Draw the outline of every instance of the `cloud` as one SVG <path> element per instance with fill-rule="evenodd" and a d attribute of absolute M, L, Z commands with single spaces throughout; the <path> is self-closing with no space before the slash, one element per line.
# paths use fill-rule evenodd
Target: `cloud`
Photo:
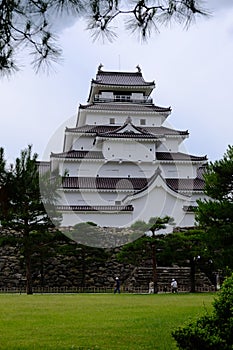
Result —
<path fill-rule="evenodd" d="M 42 156 L 52 136 L 61 124 L 64 130 L 66 122 L 76 113 L 79 103 L 86 103 L 89 91 L 91 79 L 95 77 L 98 65 L 102 61 L 105 70 L 124 70 L 134 71 L 137 64 L 141 66 L 143 74 L 146 80 L 156 80 L 156 88 L 152 96 L 156 105 L 171 106 L 173 110 L 168 120 L 175 128 L 190 131 L 190 138 L 185 144 L 190 153 L 203 155 L 207 154 L 211 160 L 221 158 L 228 144 L 232 144 L 232 123 L 231 106 L 233 86 L 232 80 L 232 59 L 233 52 L 232 27 L 233 9 L 225 1 L 222 8 L 217 11 L 215 15 L 208 19 L 202 19 L 186 31 L 177 26 L 163 29 L 160 34 L 155 34 L 147 43 L 142 45 L 128 34 L 121 28 L 119 38 L 115 43 L 102 45 L 98 42 L 93 43 L 89 33 L 85 30 L 86 24 L 80 20 L 62 31 L 61 44 L 63 48 L 64 62 L 56 68 L 57 73 L 49 75 L 35 75 L 29 66 L 19 73 L 9 81 L 5 80 L 0 81 L 1 124 L 0 135 L 1 144 L 5 149 L 9 159 L 16 157 L 22 148 L 26 147 L 29 143 L 34 145 L 34 150 Z M 62 151 L 63 140 L 61 135 L 60 148 L 52 151 Z"/>

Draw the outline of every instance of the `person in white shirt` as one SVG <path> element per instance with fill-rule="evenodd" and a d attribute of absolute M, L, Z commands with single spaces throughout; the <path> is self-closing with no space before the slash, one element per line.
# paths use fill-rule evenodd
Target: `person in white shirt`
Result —
<path fill-rule="evenodd" d="M 171 284 L 171 289 L 172 293 L 177 293 L 178 291 L 178 287 L 177 282 L 173 277 Z"/>
<path fill-rule="evenodd" d="M 154 293 L 154 283 L 151 281 L 149 284 L 149 294 Z"/>

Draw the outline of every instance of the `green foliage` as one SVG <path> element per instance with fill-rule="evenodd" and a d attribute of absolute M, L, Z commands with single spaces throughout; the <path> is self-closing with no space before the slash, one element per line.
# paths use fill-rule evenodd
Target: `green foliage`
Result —
<path fill-rule="evenodd" d="M 206 314 L 195 321 L 190 323 L 188 325 L 179 328 L 171 333 L 177 342 L 179 349 L 188 350 L 231 350 L 233 347 L 233 340 L 232 336 L 233 332 L 233 274 L 227 278 L 223 284 L 222 289 L 219 295 L 213 303 L 214 311 L 210 314 Z"/>
<path fill-rule="evenodd" d="M 20 157 L 16 159 L 15 164 L 7 173 L 8 176 L 4 186 L 6 197 L 1 204 L 6 206 L 4 213 L 1 209 L 0 215 L 0 219 L 3 227 L 6 227 L 15 230 L 24 234 L 28 234 L 33 231 L 44 231 L 53 226 L 53 225 L 44 208 L 41 196 L 37 158 L 37 154 L 32 154 L 32 148 L 30 145 L 28 148 L 22 151 Z"/>
<path fill-rule="evenodd" d="M 149 238 L 145 236 L 143 236 L 134 241 L 123 246 L 117 256 L 118 261 L 123 263 L 132 264 L 136 266 L 140 265 L 143 261 L 144 260 L 148 260 L 146 259 L 151 258 L 151 251 L 150 247 L 148 243 Z"/>
<path fill-rule="evenodd" d="M 1 151 L 0 166 L 4 174 L 4 181 L 1 187 L 1 191 L 4 195 L 0 196 L 0 219 L 2 227 L 15 233 L 15 239 L 21 247 L 21 251 L 24 256 L 26 270 L 27 288 L 28 294 L 32 294 L 31 265 L 31 256 L 35 251 L 39 251 L 42 246 L 47 245 L 49 241 L 53 239 L 53 233 L 46 232 L 54 227 L 52 219 L 60 220 L 54 208 L 54 197 L 48 195 L 52 191 L 47 191 L 46 203 L 50 205 L 50 217 L 44 207 L 40 187 L 40 182 L 37 159 L 37 154 L 32 154 L 32 147 L 28 145 L 28 148 L 22 151 L 20 156 L 16 159 L 15 164 L 6 170 L 4 167 L 3 154 Z M 47 187 L 54 189 L 52 183 L 47 182 Z M 45 189 L 45 181 L 44 186 Z"/>
<path fill-rule="evenodd" d="M 160 254 L 159 252 L 163 250 L 163 243 L 164 235 L 159 233 L 159 231 L 166 228 L 168 224 L 173 224 L 173 219 L 167 216 L 162 218 L 158 217 L 151 217 L 147 223 L 140 220 L 131 225 L 131 229 L 140 237 L 134 241 L 123 246 L 117 257 L 120 262 L 131 263 L 137 266 L 144 261 L 152 258 L 152 245 L 155 244 L 158 251 L 157 255 L 157 259 L 159 259 Z M 154 235 L 156 231 L 158 234 Z"/>
<path fill-rule="evenodd" d="M 182 232 L 175 232 L 164 236 L 164 251 L 162 252 L 163 260 L 168 260 L 172 266 L 172 264 L 176 264 L 180 266 L 185 266 L 189 265 L 189 260 L 195 257 L 200 256 L 204 257 L 207 253 L 206 249 L 206 245 L 204 239 L 205 235 L 204 231 L 200 230 L 190 230 Z"/>
<path fill-rule="evenodd" d="M 233 191 L 233 146 L 229 145 L 227 150 L 222 159 L 213 163 L 211 162 L 208 167 L 207 172 L 204 177 L 205 179 L 205 191 L 207 195 L 216 200 L 222 201 L 227 200 L 225 201 L 233 202 L 233 195 L 232 197 Z"/>
<path fill-rule="evenodd" d="M 213 254 L 213 259 L 218 267 L 219 268 L 224 268 L 228 266 L 233 269 L 233 147 L 229 146 L 226 152 L 221 160 L 209 164 L 205 177 L 205 192 L 211 199 L 203 201 L 198 201 L 198 207 L 196 213 L 196 219 L 201 227 L 206 230 L 206 241 L 209 249 Z"/>

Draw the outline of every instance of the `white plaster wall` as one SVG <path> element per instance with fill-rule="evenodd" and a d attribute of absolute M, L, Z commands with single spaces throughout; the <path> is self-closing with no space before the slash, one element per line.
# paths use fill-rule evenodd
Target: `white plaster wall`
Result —
<path fill-rule="evenodd" d="M 91 213 L 87 212 L 85 213 L 75 212 L 71 212 L 69 213 L 64 213 L 63 216 L 63 220 L 61 226 L 73 226 L 79 223 L 86 222 L 93 222 L 102 227 L 122 227 L 126 226 L 127 227 L 129 222 L 132 222 L 132 214 L 131 212 L 107 213 L 104 212 L 100 214 L 101 213 L 95 212 L 97 213 Z"/>
<path fill-rule="evenodd" d="M 126 193 L 121 191 L 115 190 L 117 191 L 109 192 L 100 192 L 102 191 L 93 192 L 75 191 L 77 192 L 69 191 L 63 191 L 65 192 L 59 191 L 60 195 L 61 193 L 61 197 L 58 202 L 62 205 L 115 205 L 115 201 L 120 201 L 125 197 Z"/>
<path fill-rule="evenodd" d="M 79 136 L 76 138 L 74 138 L 72 148 L 74 150 L 93 150 L 93 145 L 94 137 L 92 136 Z"/>
<path fill-rule="evenodd" d="M 175 220 L 175 225 L 180 226 L 186 215 L 186 212 L 184 212 L 183 207 L 184 205 L 193 204 L 191 198 L 184 196 L 177 196 L 171 192 L 164 189 L 162 180 L 158 182 L 158 185 L 150 189 L 150 192 L 143 196 L 133 196 L 128 199 L 135 208 L 133 216 L 133 221 L 139 220 L 143 220 L 147 222 L 151 217 L 157 216 L 162 217 L 166 215 L 173 217 Z M 194 222 L 194 214 L 189 214 L 188 219 L 187 226 L 193 226 Z M 123 203 L 128 204 L 127 200 Z"/>
<path fill-rule="evenodd" d="M 195 178 L 196 176 L 197 165 L 187 164 L 175 163 L 173 164 L 161 164 L 160 167 L 161 168 L 163 172 L 163 176 L 166 178 Z"/>
<path fill-rule="evenodd" d="M 143 220 L 147 222 L 151 217 L 159 216 L 161 217 L 168 215 L 175 218 L 175 226 L 193 226 L 195 221 L 193 213 L 187 213 L 183 211 L 183 206 L 185 202 L 181 200 L 173 198 L 162 189 L 158 188 L 149 195 L 150 198 L 143 197 L 131 202 L 134 207 L 134 211 L 130 213 L 126 213 L 122 212 L 113 214 L 114 213 L 106 213 L 102 212 L 92 213 L 71 213 L 63 215 L 63 219 L 62 226 L 71 226 L 77 223 L 82 222 L 91 221 L 96 223 L 101 226 L 117 227 L 130 226 L 137 220 Z M 172 230 L 172 226 L 167 229 L 170 233 Z M 155 197 L 153 201 L 151 201 L 151 196 Z"/>
<path fill-rule="evenodd" d="M 194 226 L 196 222 L 195 220 L 195 216 L 194 213 L 190 212 L 186 212 L 184 216 L 179 225 L 176 225 L 182 227 L 187 227 Z"/>
<path fill-rule="evenodd" d="M 157 151 L 160 152 L 178 152 L 179 150 L 180 139 L 176 138 L 167 138 L 166 141 L 163 142 L 158 146 Z"/>
<path fill-rule="evenodd" d="M 79 220 L 78 222 L 92 221 L 101 226 L 117 226 L 115 227 L 131 226 L 135 221 L 140 220 L 148 221 L 150 217 L 157 216 L 161 217 L 168 215 L 175 219 L 175 226 L 193 226 L 195 222 L 194 213 L 186 212 L 182 209 L 184 205 L 193 205 L 193 197 L 191 198 L 184 196 L 179 196 L 179 198 L 164 189 L 164 187 L 157 185 L 150 192 L 143 196 L 132 196 L 130 202 L 125 201 L 124 205 L 131 204 L 134 206 L 134 212 L 126 214 L 122 212 L 117 214 L 95 213 L 85 213 L 87 214 L 79 213 L 78 215 L 64 214 L 63 226 L 71 226 L 77 222 L 74 220 Z M 111 204 L 111 199 L 117 200 L 110 194 L 112 193 L 106 194 L 101 193 L 101 195 L 97 194 L 95 198 L 93 193 L 82 193 L 78 198 L 77 193 L 66 194 L 68 200 L 68 204 L 73 205 L 71 204 L 95 205 L 93 204 L 109 205 L 114 204 L 114 200 Z M 126 196 L 121 192 L 117 199 L 122 199 Z M 167 230 L 171 231 L 172 227 Z"/>
<path fill-rule="evenodd" d="M 135 126 L 161 126 L 164 120 L 164 116 L 160 115 L 159 113 L 155 115 L 156 114 L 147 114 L 141 113 L 135 114 L 132 112 L 119 113 L 112 111 L 114 112 L 108 113 L 93 113 L 87 112 L 86 119 L 86 124 L 91 125 L 109 125 L 110 123 L 110 118 L 115 118 L 115 124 L 119 126 L 123 125 L 123 124 L 130 115 L 132 122 Z M 140 125 L 140 119 L 146 119 L 146 125 Z"/>
<path fill-rule="evenodd" d="M 126 178 L 130 176 L 131 177 L 144 177 L 148 178 L 152 176 L 153 174 L 154 169 L 152 164 L 138 163 L 128 162 L 126 163 L 124 162 L 120 164 L 119 162 L 109 162 L 107 163 L 102 165 L 102 167 L 100 168 L 98 173 L 100 177 L 124 177 Z"/>
<path fill-rule="evenodd" d="M 75 162 L 76 161 L 67 162 L 69 161 L 59 161 L 59 174 L 62 175 L 64 174 L 65 170 L 67 170 L 69 176 L 75 176 L 86 177 L 84 176 L 93 177 L 97 176 L 110 178 L 111 177 L 125 177 L 123 178 L 131 177 L 135 177 L 150 178 L 158 167 L 159 165 L 158 161 L 154 163 L 136 162 L 119 162 L 119 160 L 113 160 L 108 162 L 100 161 L 91 162 L 83 160 Z"/>
<path fill-rule="evenodd" d="M 109 140 L 111 141 L 105 141 L 103 145 L 103 154 L 105 158 L 109 160 L 120 159 L 132 161 L 153 161 L 155 158 L 155 145 L 152 143 L 144 143 L 144 144 L 134 141 L 130 141 L 128 142 L 124 140 L 121 141 L 123 142 L 116 142 Z"/>
<path fill-rule="evenodd" d="M 103 163 L 101 162 L 94 162 L 92 163 L 88 161 L 82 160 L 78 160 L 80 161 L 73 161 L 67 162 L 69 161 L 64 161 L 59 163 L 59 174 L 62 175 L 64 174 L 65 170 L 67 171 L 68 175 L 73 177 L 78 176 L 82 177 L 86 176 L 91 177 L 96 177 L 98 173 L 98 172 L 101 167 Z"/>

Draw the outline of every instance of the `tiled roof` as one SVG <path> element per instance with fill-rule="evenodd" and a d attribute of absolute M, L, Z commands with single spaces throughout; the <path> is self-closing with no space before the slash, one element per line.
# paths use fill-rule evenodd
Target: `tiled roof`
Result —
<path fill-rule="evenodd" d="M 85 125 L 80 127 L 74 128 L 66 128 L 66 131 L 70 132 L 81 133 L 90 133 L 97 134 L 110 132 L 110 133 L 115 131 L 120 127 L 116 125 Z M 154 136 L 169 135 L 189 135 L 188 130 L 184 131 L 181 131 L 168 128 L 164 127 L 139 127 L 144 131 L 154 135 Z"/>
<path fill-rule="evenodd" d="M 149 132 L 156 135 L 187 135 L 189 134 L 188 130 L 182 131 L 169 128 L 165 127 L 145 127 L 144 129 Z"/>
<path fill-rule="evenodd" d="M 156 152 L 156 156 L 157 160 L 177 161 L 207 161 L 207 157 L 205 156 L 196 156 L 183 153 L 179 152 L 175 153 L 163 152 Z"/>
<path fill-rule="evenodd" d="M 92 151 L 76 150 L 72 150 L 72 151 L 60 153 L 52 153 L 51 156 L 55 158 L 76 159 L 104 159 L 103 153 L 100 151 Z M 156 156 L 157 160 L 172 161 L 193 161 L 191 162 L 200 161 L 207 161 L 207 157 L 205 156 L 196 156 L 178 152 L 177 153 L 161 152 L 156 152 Z M 113 137 L 120 135 L 121 137 L 121 134 L 108 133 L 99 134 L 102 136 Z M 50 166 L 50 162 L 40 162 L 39 166 L 41 167 L 45 166 L 47 168 L 51 167 Z M 123 134 L 122 137 L 133 137 L 133 136 L 138 137 L 142 135 L 137 136 L 138 134 Z M 148 134 L 150 136 L 154 138 L 154 136 L 150 134 Z M 144 135 L 147 137 L 147 134 Z"/>
<path fill-rule="evenodd" d="M 105 211 L 109 212 L 121 211 L 125 212 L 128 211 L 132 212 L 134 209 L 132 205 L 125 205 L 127 206 L 121 205 L 107 205 L 109 206 L 97 205 L 92 206 L 86 205 L 77 205 L 69 206 L 61 205 L 56 207 L 57 210 L 60 211 L 98 211 L 102 212 Z"/>
<path fill-rule="evenodd" d="M 118 128 L 113 131 L 101 133 L 99 133 L 96 135 L 100 137 L 115 138 L 132 138 L 149 139 L 153 139 L 157 138 L 155 135 L 151 134 L 145 130 L 139 127 L 137 127 L 131 124 L 132 123 L 127 123 L 122 126 Z M 130 126 L 130 130 L 128 129 L 128 125 Z"/>
<path fill-rule="evenodd" d="M 169 178 L 171 179 L 166 179 L 166 182 L 169 187 L 175 191 L 203 191 L 204 189 L 205 182 L 201 179 L 197 178 L 193 179 L 189 179 L 185 178 L 186 179 Z"/>
<path fill-rule="evenodd" d="M 133 103 L 119 103 L 115 102 L 115 103 L 106 102 L 104 103 L 96 103 L 84 105 L 80 105 L 79 109 L 85 109 L 97 111 L 111 111 L 134 112 L 170 112 L 172 108 L 168 107 L 163 107 L 157 106 L 153 104 Z"/>
<path fill-rule="evenodd" d="M 99 70 L 96 76 L 96 79 L 92 81 L 97 84 L 106 85 L 115 85 L 120 86 L 124 85 L 131 86 L 149 86 L 154 85 L 154 81 L 150 82 L 146 82 L 143 77 L 141 72 L 125 72 L 103 71 Z"/>
<path fill-rule="evenodd" d="M 117 177 L 112 178 L 96 177 L 97 178 L 91 177 L 63 177 L 62 187 L 65 189 L 97 189 L 120 190 L 138 190 L 144 188 L 148 183 L 148 179 L 144 178 L 115 178 Z"/>
<path fill-rule="evenodd" d="M 65 189 L 73 189 L 112 190 L 131 190 L 138 191 L 143 189 L 147 187 L 150 179 L 142 178 L 117 178 L 91 177 L 64 177 L 62 187 Z M 169 178 L 165 180 L 167 185 L 174 191 L 203 191 L 204 187 L 204 181 L 198 178 L 192 179 L 185 179 Z"/>
<path fill-rule="evenodd" d="M 52 153 L 51 156 L 57 158 L 74 159 L 81 159 L 85 158 L 90 159 L 104 159 L 103 154 L 101 151 L 92 151 L 76 150 L 72 150 L 72 151 L 60 153 Z"/>

